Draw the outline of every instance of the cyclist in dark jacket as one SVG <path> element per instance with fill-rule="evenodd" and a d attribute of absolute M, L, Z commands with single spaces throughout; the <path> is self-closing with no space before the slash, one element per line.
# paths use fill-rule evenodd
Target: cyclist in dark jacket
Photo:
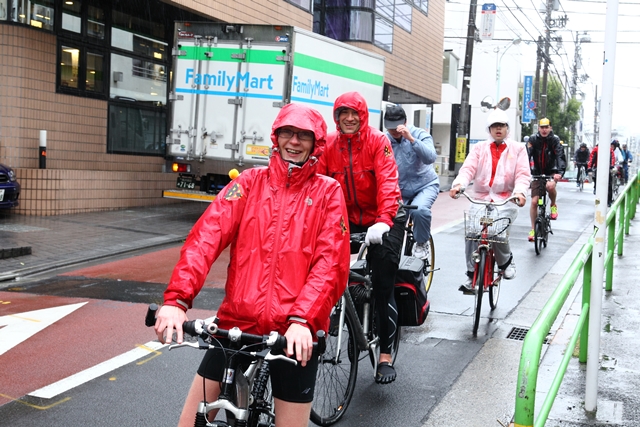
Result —
<path fill-rule="evenodd" d="M 590 155 L 590 151 L 587 147 L 586 143 L 581 143 L 579 147 L 575 152 L 574 159 L 574 164 L 578 174 L 576 178 L 576 182 L 578 187 L 580 186 L 580 179 L 585 177 L 581 177 L 580 174 L 581 166 L 587 169 Z"/>
<path fill-rule="evenodd" d="M 532 175 L 546 175 L 553 176 L 554 179 L 546 182 L 546 187 L 551 203 L 551 219 L 555 220 L 558 216 L 558 209 L 556 203 L 557 192 L 556 188 L 556 184 L 562 177 L 566 169 L 566 160 L 563 148 L 558 137 L 553 132 L 548 118 L 542 118 L 539 123 L 539 130 L 537 134 L 533 135 L 529 138 L 529 156 L 532 163 L 531 172 Z M 529 241 L 533 241 L 535 219 L 537 215 L 537 210 L 540 188 L 539 181 L 533 181 L 531 187 L 532 194 L 530 208 L 531 228 L 529 235 Z"/>

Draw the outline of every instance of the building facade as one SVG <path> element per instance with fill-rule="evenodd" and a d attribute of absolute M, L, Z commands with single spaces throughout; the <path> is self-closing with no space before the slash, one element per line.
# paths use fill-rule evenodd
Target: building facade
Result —
<path fill-rule="evenodd" d="M 265 0 L 204 1 L 188 0 L 165 1 L 152 0 L 0 0 L 0 161 L 15 169 L 23 190 L 16 213 L 31 215 L 55 215 L 171 203 L 162 197 L 162 190 L 175 186 L 175 175 L 166 171 L 165 146 L 168 124 L 174 21 L 208 21 L 215 23 L 287 24 L 311 30 L 385 56 L 386 62 L 384 98 L 389 102 L 432 105 L 440 102 L 444 24 L 444 0 Z M 41 168 L 42 148 L 46 133 L 46 168 Z"/>

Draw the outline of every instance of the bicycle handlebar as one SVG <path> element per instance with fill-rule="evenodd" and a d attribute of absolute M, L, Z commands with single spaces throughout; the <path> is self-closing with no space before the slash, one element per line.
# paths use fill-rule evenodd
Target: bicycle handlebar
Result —
<path fill-rule="evenodd" d="M 258 335 L 242 332 L 239 328 L 235 327 L 229 330 L 219 328 L 216 322 L 217 317 L 206 319 L 196 319 L 189 321 L 185 321 L 182 326 L 184 332 L 192 336 L 201 338 L 205 340 L 214 336 L 216 337 L 227 338 L 231 341 L 246 345 L 251 344 L 264 344 L 271 349 L 282 350 L 287 347 L 287 342 L 285 337 L 274 330 L 268 335 Z M 316 334 L 318 341 L 312 345 L 320 354 L 324 353 L 326 346 L 326 332 L 320 329 Z M 145 319 L 145 326 L 150 327 L 155 325 L 155 315 L 158 308 L 157 304 L 153 303 L 149 305 Z"/>
<path fill-rule="evenodd" d="M 457 193 L 455 199 L 459 198 L 460 195 L 464 195 L 471 203 L 487 206 L 502 206 L 510 201 L 514 201 L 518 200 L 518 195 L 513 195 L 506 199 L 501 202 L 487 201 L 478 199 L 474 199 L 467 194 L 462 187 L 458 193 Z M 518 205 L 516 201 L 516 205 Z"/>

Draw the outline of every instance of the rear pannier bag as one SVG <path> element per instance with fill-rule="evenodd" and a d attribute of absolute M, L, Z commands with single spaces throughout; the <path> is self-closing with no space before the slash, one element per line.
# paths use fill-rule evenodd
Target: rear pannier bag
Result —
<path fill-rule="evenodd" d="M 422 261 L 414 257 L 402 256 L 398 271 L 396 275 L 395 298 L 398 309 L 398 324 L 401 326 L 418 326 L 423 324 L 428 314 L 430 305 L 427 296 L 422 268 L 423 264 Z"/>

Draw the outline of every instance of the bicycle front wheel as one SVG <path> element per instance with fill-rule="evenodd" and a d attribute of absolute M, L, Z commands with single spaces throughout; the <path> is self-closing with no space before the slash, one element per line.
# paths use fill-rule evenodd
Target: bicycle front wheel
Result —
<path fill-rule="evenodd" d="M 423 270 L 426 292 L 428 293 L 430 289 L 433 279 L 435 268 L 435 244 L 431 235 L 426 245 L 427 256 L 424 260 Z"/>
<path fill-rule="evenodd" d="M 534 234 L 534 244 L 536 255 L 539 255 L 542 249 L 544 243 L 545 237 L 545 231 L 543 222 L 539 217 L 535 219 Z"/>
<path fill-rule="evenodd" d="M 584 183 L 586 175 L 586 171 L 585 171 L 584 167 L 581 167 L 579 171 L 580 178 L 579 183 L 579 191 L 583 191 Z"/>
<path fill-rule="evenodd" d="M 358 358 L 354 334 L 356 330 L 356 314 L 347 309 L 344 313 L 344 323 L 340 324 L 339 317 L 344 305 L 340 302 L 333 310 L 329 330 L 326 340 L 326 351 L 320 356 L 313 402 L 310 417 L 311 421 L 320 426 L 330 426 L 339 420 L 345 412 L 353 395 L 357 378 Z"/>
<path fill-rule="evenodd" d="M 275 426 L 274 404 L 270 380 L 269 379 L 269 366 L 267 361 L 263 361 L 258 376 L 254 382 L 252 392 L 253 402 L 251 406 L 251 411 L 249 417 L 248 426 Z"/>
<path fill-rule="evenodd" d="M 477 266 L 476 270 L 475 293 L 475 301 L 473 319 L 473 335 L 476 336 L 478 329 L 481 315 L 482 299 L 483 294 L 484 290 L 485 270 L 485 266 L 487 262 L 487 253 L 485 247 L 480 249 L 480 260 Z"/>
<path fill-rule="evenodd" d="M 491 310 L 494 310 L 497 306 L 500 290 L 500 286 L 502 277 L 496 270 L 495 262 L 495 258 L 492 251 L 490 256 L 488 256 L 488 263 L 490 264 L 485 267 L 490 271 L 488 272 L 492 282 L 489 286 L 489 301 Z"/>

